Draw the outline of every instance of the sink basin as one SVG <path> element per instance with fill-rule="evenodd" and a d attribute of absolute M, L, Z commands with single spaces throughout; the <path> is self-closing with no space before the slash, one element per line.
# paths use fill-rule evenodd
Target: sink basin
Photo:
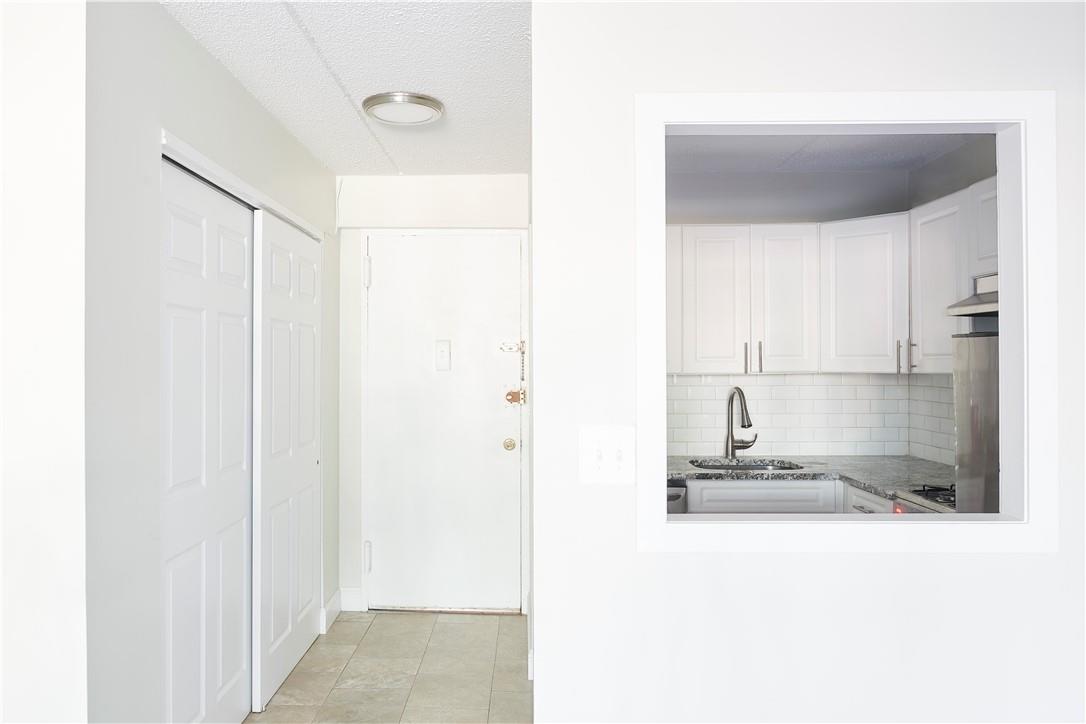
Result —
<path fill-rule="evenodd" d="M 730 459 L 724 458 L 697 458 L 689 460 L 690 464 L 697 468 L 711 470 L 760 471 L 775 471 L 800 470 L 801 466 L 786 460 L 747 458 Z"/>

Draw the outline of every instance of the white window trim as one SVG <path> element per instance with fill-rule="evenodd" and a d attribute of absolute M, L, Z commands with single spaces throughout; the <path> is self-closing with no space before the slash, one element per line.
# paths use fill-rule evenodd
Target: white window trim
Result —
<path fill-rule="evenodd" d="M 1021 92 L 731 93 L 719 94 L 637 94 L 635 111 L 637 312 L 636 340 L 637 476 L 637 545 L 642 552 L 1051 552 L 1058 545 L 1058 438 L 1052 422 L 1057 403 L 1057 361 L 1052 345 L 1057 336 L 1056 103 L 1051 91 Z M 860 133 L 984 131 L 997 134 L 1000 293 L 1001 495 L 1006 510 L 998 515 L 960 515 L 915 514 L 901 517 L 828 515 L 767 519 L 736 516 L 711 520 L 668 519 L 664 502 L 666 472 L 665 267 L 665 127 L 672 124 L 713 124 L 720 133 L 812 132 L 811 124 L 848 124 Z"/>

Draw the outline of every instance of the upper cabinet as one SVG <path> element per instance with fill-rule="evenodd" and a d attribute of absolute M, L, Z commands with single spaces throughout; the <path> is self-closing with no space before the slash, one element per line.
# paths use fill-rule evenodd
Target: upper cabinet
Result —
<path fill-rule="evenodd" d="M 946 307 L 973 293 L 973 278 L 997 271 L 996 180 L 991 178 L 907 212 L 817 224 L 669 225 L 666 230 L 667 366 L 668 373 L 713 374 L 842 372 L 873 373 L 951 373 L 953 334 L 968 331 L 968 321 L 946 315 Z"/>
<path fill-rule="evenodd" d="M 819 241 L 817 224 L 781 224 L 777 225 L 752 225 L 751 233 L 751 372 L 816 372 L 819 368 L 818 300 L 819 294 Z"/>
<path fill-rule="evenodd" d="M 720 226 L 682 226 L 682 371 L 689 373 L 743 373 L 749 371 L 750 307 L 750 227 L 745 225 L 724 225 Z"/>
<path fill-rule="evenodd" d="M 974 184 L 969 190 L 971 215 L 975 225 L 974 233 L 969 235 L 966 240 L 965 278 L 969 287 L 968 291 L 972 291 L 972 280 L 979 276 L 995 274 L 998 270 L 997 221 L 996 202 L 997 198 L 996 177 L 992 177 Z"/>
<path fill-rule="evenodd" d="M 900 213 L 820 224 L 821 290 L 821 370 L 827 372 L 902 372 L 908 333 L 908 213 Z"/>
<path fill-rule="evenodd" d="M 913 372 L 930 373 L 949 373 L 953 372 L 952 335 L 969 330 L 966 322 L 958 317 L 947 316 L 946 310 L 948 306 L 968 295 L 965 283 L 964 265 L 972 224 L 972 210 L 969 188 L 915 208 L 910 212 L 911 340 L 908 358 Z"/>

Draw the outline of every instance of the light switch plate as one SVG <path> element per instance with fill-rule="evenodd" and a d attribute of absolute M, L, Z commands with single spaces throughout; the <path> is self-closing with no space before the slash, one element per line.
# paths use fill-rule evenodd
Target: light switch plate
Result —
<path fill-rule="evenodd" d="M 439 372 L 444 372 L 451 371 L 451 340 L 436 340 L 435 345 L 435 370 Z"/>
<path fill-rule="evenodd" d="M 634 457 L 635 453 L 635 428 L 631 426 L 609 425 L 581 426 L 579 433 L 579 483 L 589 485 L 633 485 L 635 481 Z"/>

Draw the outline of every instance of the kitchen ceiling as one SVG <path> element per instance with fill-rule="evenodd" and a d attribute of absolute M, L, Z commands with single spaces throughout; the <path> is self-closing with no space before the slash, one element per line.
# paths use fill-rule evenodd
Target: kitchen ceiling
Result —
<path fill-rule="evenodd" d="M 749 173 L 792 172 L 796 173 L 835 172 L 908 171 L 919 167 L 965 144 L 976 136 L 972 134 L 885 134 L 881 135 L 669 135 L 666 140 L 667 170 L 669 174 L 698 173 Z"/>
<path fill-rule="evenodd" d="M 287 3 L 163 2 L 168 11 L 275 116 L 332 171 L 342 175 L 528 173 L 530 162 L 530 3 L 524 2 L 293 2 Z M 422 127 L 388 127 L 360 114 L 361 100 L 374 93 L 400 90 L 427 93 L 444 101 L 446 113 L 438 122 Z"/>

